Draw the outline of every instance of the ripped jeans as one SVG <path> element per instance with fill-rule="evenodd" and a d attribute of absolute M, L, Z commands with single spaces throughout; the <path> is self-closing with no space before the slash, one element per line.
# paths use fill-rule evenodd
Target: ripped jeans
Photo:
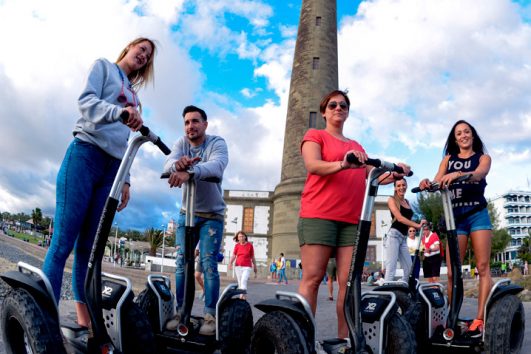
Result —
<path fill-rule="evenodd" d="M 394 281 L 398 260 L 403 268 L 403 275 L 401 280 L 407 282 L 412 265 L 412 262 L 407 245 L 407 237 L 394 228 L 390 228 L 384 241 L 385 257 L 385 281 Z"/>
<path fill-rule="evenodd" d="M 220 281 L 218 270 L 217 256 L 219 252 L 222 239 L 223 229 L 223 221 L 195 216 L 194 220 L 196 232 L 194 235 L 193 245 L 194 249 L 199 241 L 199 261 L 203 269 L 205 293 L 205 307 L 204 312 L 215 316 L 217 302 L 219 297 Z M 176 232 L 176 252 L 177 252 L 175 277 L 176 281 L 176 297 L 178 310 L 183 305 L 185 277 L 184 272 L 184 256 L 185 218 L 185 214 L 179 214 L 177 231 Z"/>

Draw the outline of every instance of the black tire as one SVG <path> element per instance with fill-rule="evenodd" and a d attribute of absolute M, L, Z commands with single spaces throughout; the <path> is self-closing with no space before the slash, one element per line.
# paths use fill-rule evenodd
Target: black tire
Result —
<path fill-rule="evenodd" d="M 311 348 L 307 348 L 306 340 L 296 321 L 284 312 L 278 311 L 273 311 L 262 316 L 255 325 L 251 339 L 251 352 L 254 354 L 272 354 L 276 353 L 283 354 L 306 354 L 312 352 Z"/>
<path fill-rule="evenodd" d="M 423 353 L 427 352 L 428 348 L 428 325 L 427 321 L 428 321 L 426 313 L 427 311 L 427 307 L 423 302 L 415 301 L 412 305 L 403 316 L 406 321 L 408 322 L 416 336 L 417 349 L 418 353 Z"/>
<path fill-rule="evenodd" d="M 158 305 L 156 296 L 152 290 L 146 288 L 142 291 L 140 293 L 135 300 L 135 302 L 143 313 L 145 314 L 150 324 L 152 329 L 155 333 L 159 333 L 159 324 Z"/>
<path fill-rule="evenodd" d="M 417 352 L 415 336 L 411 327 L 403 317 L 396 312 L 389 317 L 387 328 L 387 344 L 384 352 L 398 354 L 409 354 Z"/>
<path fill-rule="evenodd" d="M 55 319 L 55 316 L 42 309 L 31 295 L 25 289 L 13 289 L 8 292 L 3 302 L 1 317 L 2 334 L 6 352 L 9 354 L 24 354 L 28 353 L 41 354 L 66 354 L 59 325 Z"/>
<path fill-rule="evenodd" d="M 247 301 L 238 299 L 230 299 L 222 308 L 219 315 L 219 329 L 220 349 L 222 354 L 248 354 L 250 351 L 250 343 L 253 327 L 253 322 L 252 309 Z"/>
<path fill-rule="evenodd" d="M 122 334 L 123 352 L 126 354 L 150 354 L 156 352 L 155 345 L 155 340 L 151 326 L 145 314 L 141 310 L 138 305 L 132 302 L 130 302 L 122 308 L 122 318 L 121 322 L 122 326 Z"/>
<path fill-rule="evenodd" d="M 525 329 L 525 317 L 524 308 L 519 298 L 514 295 L 505 295 L 494 303 L 490 308 L 485 326 L 485 348 L 487 353 L 506 354 L 519 353 L 522 346 Z"/>

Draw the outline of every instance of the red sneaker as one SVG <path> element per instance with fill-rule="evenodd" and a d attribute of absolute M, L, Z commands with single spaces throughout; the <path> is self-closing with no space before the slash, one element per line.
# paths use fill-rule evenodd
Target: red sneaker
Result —
<path fill-rule="evenodd" d="M 469 327 L 467 332 L 470 337 L 473 338 L 478 338 L 482 337 L 484 329 L 484 321 L 479 319 L 475 319 Z"/>

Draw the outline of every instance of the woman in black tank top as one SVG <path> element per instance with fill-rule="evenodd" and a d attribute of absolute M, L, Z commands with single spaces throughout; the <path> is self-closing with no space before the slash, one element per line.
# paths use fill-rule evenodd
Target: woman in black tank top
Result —
<path fill-rule="evenodd" d="M 448 187 L 453 194 L 452 205 L 456 222 L 461 262 L 463 262 L 467 250 L 468 242 L 467 235 L 471 238 L 479 274 L 479 284 L 478 307 L 476 318 L 468 329 L 471 337 L 481 337 L 483 330 L 484 307 L 492 285 L 490 266 L 490 259 L 492 236 L 492 228 L 486 207 L 487 203 L 484 194 L 486 183 L 485 179 L 490 169 L 492 159 L 486 153 L 484 144 L 473 126 L 464 120 L 459 120 L 452 128 L 446 142 L 445 155 L 433 180 L 440 183 L 442 187 Z M 464 173 L 472 175 L 467 182 L 451 183 Z M 449 266 L 448 271 L 448 294 L 451 299 L 452 286 L 451 271 Z M 419 186 L 422 190 L 428 188 L 430 183 L 428 179 L 423 179 Z M 446 252 L 447 264 L 450 264 L 449 257 L 449 252 Z"/>
<path fill-rule="evenodd" d="M 385 254 L 385 281 L 393 281 L 395 276 L 397 261 L 399 260 L 403 270 L 402 280 L 407 282 L 412 263 L 407 244 L 407 232 L 409 227 L 420 229 L 421 225 L 411 220 L 413 216 L 413 212 L 409 203 L 405 196 L 407 188 L 407 183 L 405 179 L 401 179 L 394 182 L 394 195 L 388 199 L 388 204 L 393 220 L 391 227 L 384 242 Z"/>

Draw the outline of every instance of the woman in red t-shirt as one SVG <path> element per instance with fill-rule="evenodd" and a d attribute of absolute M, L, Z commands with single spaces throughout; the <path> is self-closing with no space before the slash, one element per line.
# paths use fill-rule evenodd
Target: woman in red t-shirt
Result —
<path fill-rule="evenodd" d="M 256 262 L 255 258 L 253 245 L 249 242 L 247 236 L 243 231 L 238 231 L 234 237 L 233 240 L 237 242 L 234 248 L 233 254 L 229 262 L 229 267 L 231 267 L 236 260 L 236 265 L 235 270 L 238 281 L 238 288 L 245 290 L 247 289 L 247 283 L 252 269 L 254 269 L 255 277 L 257 272 Z M 243 299 L 246 297 L 242 294 L 241 298 Z"/>
<path fill-rule="evenodd" d="M 307 173 L 307 177 L 301 198 L 298 228 L 299 243 L 301 252 L 301 260 L 304 265 L 304 271 L 298 291 L 309 303 L 314 314 L 316 310 L 318 289 L 325 273 L 329 258 L 336 251 L 337 277 L 339 288 L 336 308 L 338 319 L 338 337 L 343 338 L 348 337 L 348 330 L 343 310 L 347 282 L 363 200 L 367 174 L 373 168 L 365 165 L 367 156 L 362 146 L 357 142 L 348 138 L 343 135 L 343 126 L 349 114 L 350 101 L 345 91 L 335 90 L 326 95 L 320 103 L 320 112 L 325 122 L 325 130 L 309 129 L 306 133 L 301 144 L 301 151 Z M 381 184 L 387 184 L 404 175 L 394 173 L 382 176 Z M 352 152 L 362 165 L 350 164 L 345 157 Z M 402 164 L 407 174 L 410 168 Z"/>

